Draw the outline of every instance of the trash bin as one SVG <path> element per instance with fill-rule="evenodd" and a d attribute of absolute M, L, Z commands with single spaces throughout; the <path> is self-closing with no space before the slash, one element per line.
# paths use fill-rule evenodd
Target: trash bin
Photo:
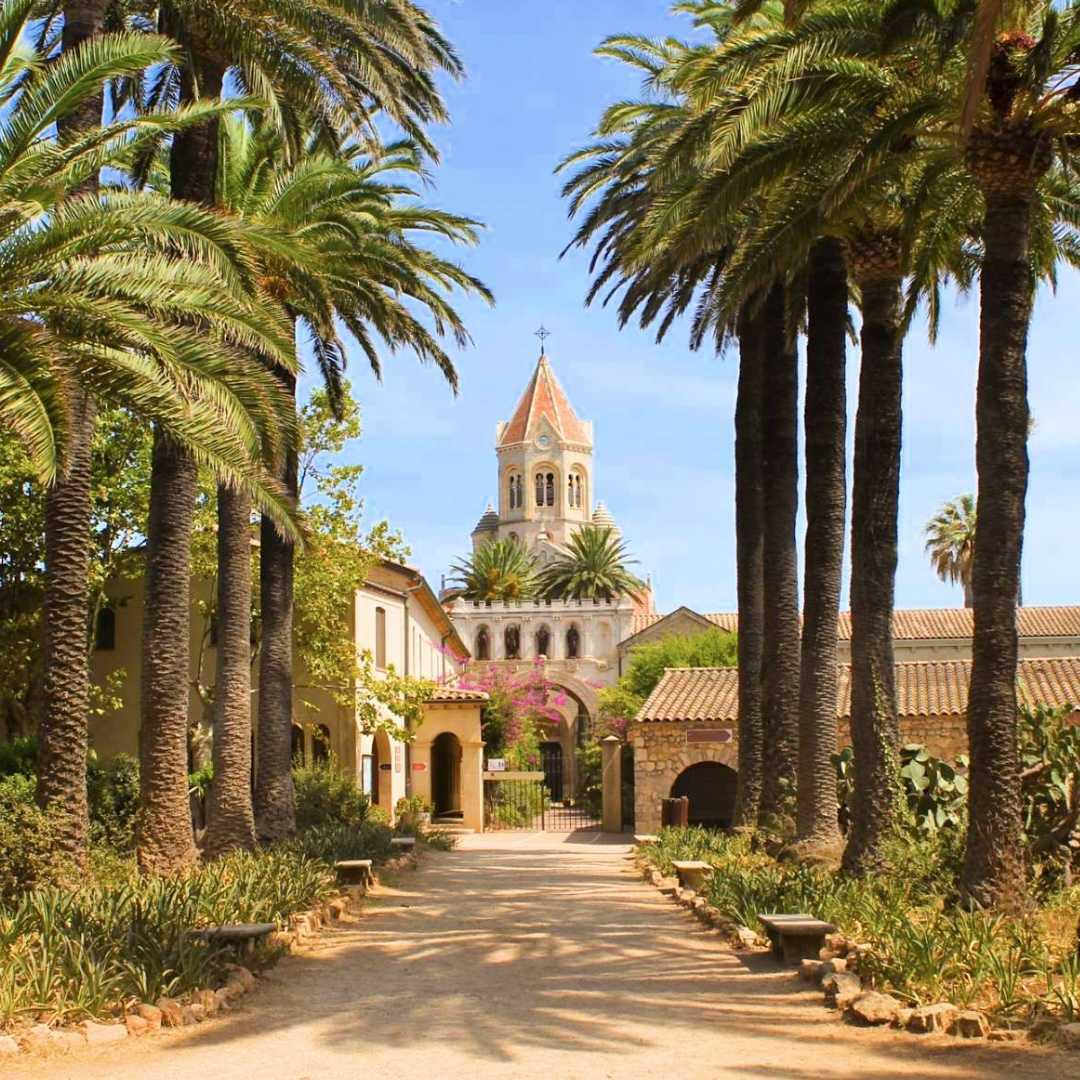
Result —
<path fill-rule="evenodd" d="M 684 827 L 688 826 L 689 806 L 689 799 L 685 796 L 675 798 L 667 798 L 662 800 L 661 811 L 661 827 Z"/>

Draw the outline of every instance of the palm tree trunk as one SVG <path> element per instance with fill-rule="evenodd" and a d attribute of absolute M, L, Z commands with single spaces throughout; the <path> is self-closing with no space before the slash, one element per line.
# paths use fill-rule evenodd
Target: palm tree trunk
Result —
<path fill-rule="evenodd" d="M 787 315 L 787 289 L 777 283 L 770 289 L 763 312 L 763 476 L 764 532 L 763 550 L 764 598 L 763 701 L 765 770 L 760 814 L 767 817 L 780 811 L 787 784 L 795 784 L 798 759 L 800 638 L 796 528 L 798 502 L 797 357 Z"/>
<path fill-rule="evenodd" d="M 218 488 L 218 554 L 217 635 L 213 733 L 213 778 L 210 794 L 206 845 L 209 856 L 216 857 L 239 848 L 248 850 L 256 845 L 251 786 L 251 530 L 251 500 L 247 494 L 224 485 Z"/>
<path fill-rule="evenodd" d="M 137 833 L 137 852 L 142 869 L 170 874 L 196 859 L 187 787 L 187 749 L 191 618 L 190 603 L 190 546 L 196 494 L 197 469 L 191 453 L 159 429 L 155 430 L 151 480 L 146 589 L 144 603 L 140 810 Z M 175 135 L 171 150 L 171 189 L 174 197 L 213 206 L 216 185 L 218 124 L 213 120 Z M 204 58 L 197 81 L 186 67 L 181 74 L 181 102 L 219 95 L 225 70 L 211 61 L 209 49 L 192 47 L 192 54 Z"/>
<path fill-rule="evenodd" d="M 187 742 L 191 619 L 190 600 L 190 543 L 196 496 L 197 470 L 191 454 L 158 428 L 154 435 L 151 480 L 144 615 L 140 749 L 140 809 L 136 836 L 138 861 L 143 870 L 158 873 L 174 873 L 196 859 L 189 803 Z"/>
<path fill-rule="evenodd" d="M 884 846 L 894 827 L 899 778 L 898 746 L 899 734 L 895 695 L 892 624 L 897 553 L 897 529 L 901 434 L 902 339 L 900 318 L 901 278 L 898 274 L 861 275 L 862 318 L 860 381 L 855 437 L 852 527 L 851 613 L 852 617 L 851 730 L 854 753 L 854 795 L 850 830 L 842 864 L 848 873 L 865 875 L 884 866 Z"/>
<path fill-rule="evenodd" d="M 832 760 L 837 744 L 837 630 L 842 577 L 846 503 L 846 392 L 845 377 L 848 286 L 844 253 L 840 241 L 824 237 L 811 250 L 808 280 L 807 379 L 804 413 L 806 466 L 805 594 L 799 696 L 799 768 L 797 837 L 802 843 L 825 847 L 839 844 L 835 770 Z"/>
<path fill-rule="evenodd" d="M 295 812 L 291 771 L 291 745 L 293 678 L 293 568 L 294 548 L 291 540 L 281 535 L 271 520 L 264 515 L 261 526 L 260 583 L 261 629 L 255 804 L 256 829 L 260 840 L 271 843 L 295 832 Z M 295 451 L 289 449 L 282 463 L 280 478 L 293 497 L 297 496 L 297 460 Z M 295 404 L 296 380 L 282 371 L 281 377 Z"/>
<path fill-rule="evenodd" d="M 43 608 L 44 654 L 43 712 L 38 737 L 38 769 L 37 800 L 41 806 L 61 809 L 57 845 L 80 866 L 86 860 L 89 829 L 86 782 L 86 761 L 88 745 L 90 624 L 89 573 L 91 541 L 91 451 L 96 419 L 96 404 L 91 396 L 80 392 L 73 403 L 71 442 L 65 449 L 65 472 L 46 493 L 45 533 L 46 549 L 46 575 Z M 85 0 L 63 4 L 62 51 L 68 52 L 103 31 L 105 10 L 104 0 Z M 57 124 L 62 138 L 93 127 L 102 120 L 102 94 L 96 94 Z M 83 186 L 85 191 L 96 190 L 96 178 Z"/>
<path fill-rule="evenodd" d="M 762 673 L 764 604 L 763 563 L 762 425 L 763 385 L 760 317 L 744 309 L 739 322 L 739 371 L 735 420 L 736 551 L 738 607 L 738 779 L 735 824 L 750 827 L 757 823 L 763 783 L 763 762 Z"/>
<path fill-rule="evenodd" d="M 86 858 L 89 832 L 86 773 L 89 705 L 89 650 L 92 642 L 89 624 L 89 572 L 91 537 L 91 451 L 97 409 L 91 395 L 79 392 L 74 402 L 70 445 L 67 449 L 65 473 L 47 490 L 45 514 L 46 577 L 43 610 L 44 636 L 44 709 L 38 735 L 38 767 L 37 798 L 40 805 L 61 810 L 57 845 L 80 866 Z"/>
<path fill-rule="evenodd" d="M 1029 419 L 1027 396 L 1026 345 L 1032 302 L 1028 256 L 1031 203 L 1027 192 L 1007 194 L 987 192 L 983 235 L 985 254 L 981 277 L 980 355 L 976 405 L 977 434 L 978 510 L 972 579 L 974 632 L 972 669 L 967 720 L 970 754 L 969 825 L 961 888 L 968 899 L 986 907 L 1018 903 L 1024 888 L 1021 854 L 1021 792 L 1017 732 L 1016 676 L 1018 652 L 1016 618 L 1028 472 L 1027 442 Z"/>

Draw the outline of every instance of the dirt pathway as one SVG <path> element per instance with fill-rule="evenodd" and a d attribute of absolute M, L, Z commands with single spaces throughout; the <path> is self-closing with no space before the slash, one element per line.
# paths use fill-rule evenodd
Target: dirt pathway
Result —
<path fill-rule="evenodd" d="M 318 950 L 283 960 L 236 1011 L 196 1028 L 1 1069 L 4 1079 L 153 1080 L 489 1080 L 530 1077 L 546 1080 L 757 1078 L 835 1078 L 933 1080 L 1080 1078 L 1080 1054 L 964 1044 L 945 1037 L 920 1038 L 852 1028 L 822 1008 L 819 995 L 802 989 L 795 976 L 758 957 L 742 958 L 630 873 L 623 846 L 565 836 L 505 835 L 468 838 L 461 851 L 430 856 L 419 871 L 404 873 L 394 889 L 386 889 L 357 923 L 329 932 Z"/>

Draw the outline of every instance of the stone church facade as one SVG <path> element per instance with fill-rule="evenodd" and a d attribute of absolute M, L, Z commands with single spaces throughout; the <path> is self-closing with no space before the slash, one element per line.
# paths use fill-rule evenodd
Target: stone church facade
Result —
<path fill-rule="evenodd" d="M 651 587 L 639 595 L 606 602 L 578 601 L 547 601 L 475 603 L 457 597 L 446 606 L 456 629 L 472 654 L 471 670 L 478 671 L 494 665 L 516 672 L 542 659 L 546 676 L 564 691 L 563 721 L 546 732 L 545 761 L 560 758 L 564 790 L 572 791 L 576 784 L 574 750 L 585 738 L 597 708 L 597 691 L 616 682 L 619 672 L 619 644 L 654 614 Z M 597 502 L 593 458 L 594 436 L 592 423 L 579 418 L 553 371 L 549 358 L 543 352 L 510 420 L 497 424 L 495 441 L 499 494 L 496 507 L 490 504 L 471 534 L 473 549 L 493 540 L 514 537 L 543 565 L 552 560 L 580 527 L 590 523 L 619 531 L 615 521 L 602 502 Z"/>

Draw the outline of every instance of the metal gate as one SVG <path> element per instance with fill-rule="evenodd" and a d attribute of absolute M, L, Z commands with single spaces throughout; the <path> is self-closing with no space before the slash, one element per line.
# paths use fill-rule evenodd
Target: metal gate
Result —
<path fill-rule="evenodd" d="M 549 774 L 545 771 L 530 772 L 484 772 L 484 826 L 486 831 L 504 831 L 508 830 L 566 832 L 582 829 L 599 829 L 600 818 L 579 801 L 563 798 L 555 799 L 549 783 Z M 560 795 L 565 795 L 560 771 L 557 789 Z"/>

